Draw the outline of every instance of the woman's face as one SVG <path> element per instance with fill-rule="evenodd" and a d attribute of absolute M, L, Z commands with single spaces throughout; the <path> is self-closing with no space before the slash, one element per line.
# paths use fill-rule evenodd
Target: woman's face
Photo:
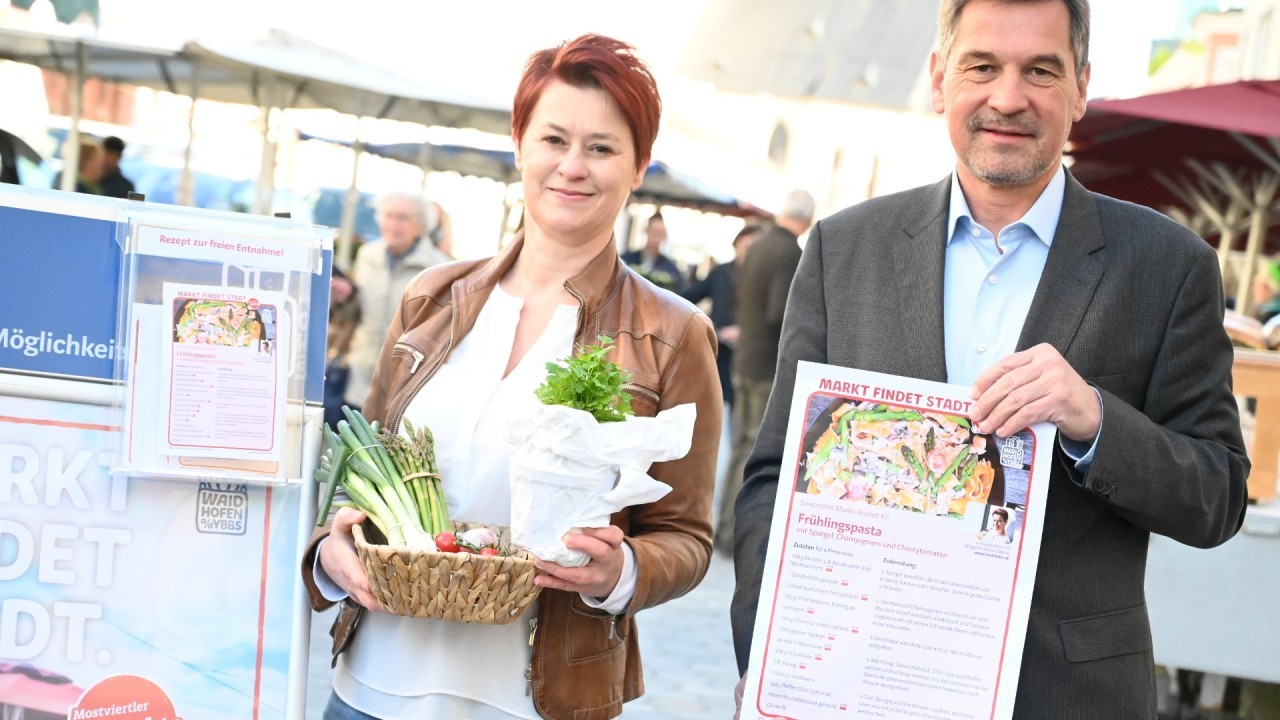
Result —
<path fill-rule="evenodd" d="M 516 138 L 516 166 L 522 173 L 522 187 L 530 225 L 551 238 L 575 246 L 581 246 L 611 235 L 614 223 L 629 193 L 641 184 L 644 169 L 637 166 L 631 131 L 619 109 L 607 93 L 598 89 L 573 87 L 558 80 L 548 84 L 534 108 L 523 137 Z"/>

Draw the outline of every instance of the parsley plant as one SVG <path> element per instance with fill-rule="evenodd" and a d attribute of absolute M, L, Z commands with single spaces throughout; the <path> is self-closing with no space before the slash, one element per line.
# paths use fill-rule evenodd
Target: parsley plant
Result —
<path fill-rule="evenodd" d="M 633 414 L 630 396 L 622 390 L 623 385 L 631 379 L 631 375 L 605 357 L 614 342 L 608 336 L 600 335 L 596 345 L 581 347 L 578 353 L 561 363 L 550 362 L 546 365 L 548 372 L 546 380 L 535 392 L 539 400 L 548 405 L 562 405 L 590 412 L 598 422 L 618 422 Z"/>

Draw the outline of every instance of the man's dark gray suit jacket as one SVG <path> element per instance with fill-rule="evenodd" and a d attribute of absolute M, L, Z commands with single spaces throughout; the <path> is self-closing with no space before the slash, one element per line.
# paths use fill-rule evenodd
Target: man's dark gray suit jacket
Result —
<path fill-rule="evenodd" d="M 1014 717 L 1023 720 L 1113 720 L 1157 717 L 1152 641 L 1143 593 L 1149 533 L 1157 533 L 1196 547 L 1211 547 L 1227 541 L 1241 526 L 1247 501 L 1246 480 L 1249 468 L 1231 388 L 1232 347 L 1224 331 L 1222 285 L 1215 254 L 1199 237 L 1154 211 L 1089 192 L 1068 174 L 1060 222 L 1017 346 L 1020 351 L 1044 342 L 1053 345 L 1102 396 L 1104 420 L 1092 464 L 1083 476 L 1057 447 Z M 737 583 L 731 611 L 739 671 L 747 664 L 797 362 L 803 360 L 945 382 L 943 286 L 950 178 L 937 184 L 861 203 L 822 221 L 812 229 L 789 295 L 774 387 L 736 506 L 735 558 Z"/>

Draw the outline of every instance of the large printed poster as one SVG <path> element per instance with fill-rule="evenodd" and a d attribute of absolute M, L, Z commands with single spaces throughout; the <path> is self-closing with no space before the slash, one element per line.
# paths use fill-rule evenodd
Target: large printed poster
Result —
<path fill-rule="evenodd" d="M 296 568 L 294 564 L 300 494 L 297 488 L 141 480 L 109 475 L 113 413 L 98 406 L 0 396 L 0 676 L 11 675 L 22 685 L 0 682 L 0 716 L 8 717 L 6 705 L 53 712 L 62 716 L 201 720 L 284 718 Z"/>
<path fill-rule="evenodd" d="M 1011 717 L 1040 542 L 1054 427 L 1041 423 L 1005 439 L 978 433 L 968 419 L 973 406 L 967 388 L 810 363 L 799 363 L 784 454 L 791 462 L 780 474 L 743 706 L 743 717 L 818 720 L 830 718 L 922 718 L 932 720 L 991 720 Z"/>

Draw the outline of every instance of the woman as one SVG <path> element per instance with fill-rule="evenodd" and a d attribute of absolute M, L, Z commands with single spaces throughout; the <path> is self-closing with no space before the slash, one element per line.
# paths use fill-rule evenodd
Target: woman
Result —
<path fill-rule="evenodd" d="M 611 229 L 630 192 L 640 184 L 657 130 L 661 105 L 653 78 L 626 44 L 591 34 L 530 57 L 513 108 L 513 134 L 526 204 L 525 229 L 504 252 L 490 260 L 452 263 L 427 269 L 409 285 L 388 335 L 365 407 L 367 416 L 395 430 L 405 418 L 432 428 L 452 519 L 510 525 L 507 430 L 511 419 L 537 403 L 533 392 L 545 377 L 545 365 L 606 334 L 616 341 L 609 357 L 633 374 L 628 390 L 637 414 L 648 415 L 684 403 L 697 403 L 692 450 L 681 460 L 655 464 L 649 472 L 674 490 L 658 502 L 615 513 L 610 526 L 566 537 L 566 544 L 592 557 L 586 566 L 572 569 L 539 561 L 541 593 L 535 611 L 505 626 L 436 622 L 365 611 L 379 609 L 353 547 L 350 529 L 364 514 L 343 508 L 332 519 L 328 539 L 313 541 L 302 570 L 314 605 L 319 611 L 346 595 L 335 629 L 336 672 L 326 718 L 396 717 L 433 718 L 613 718 L 643 690 L 633 614 L 681 595 L 699 584 L 711 553 L 711 502 L 722 410 L 715 365 L 715 336 L 709 320 L 689 304 L 641 279 L 620 262 Z"/>
<path fill-rule="evenodd" d="M 1007 510 L 1003 508 L 997 508 L 992 510 L 991 517 L 990 528 L 980 535 L 983 542 L 998 544 L 1009 544 L 1012 540 L 1012 536 L 1008 533 L 1009 514 Z"/>

